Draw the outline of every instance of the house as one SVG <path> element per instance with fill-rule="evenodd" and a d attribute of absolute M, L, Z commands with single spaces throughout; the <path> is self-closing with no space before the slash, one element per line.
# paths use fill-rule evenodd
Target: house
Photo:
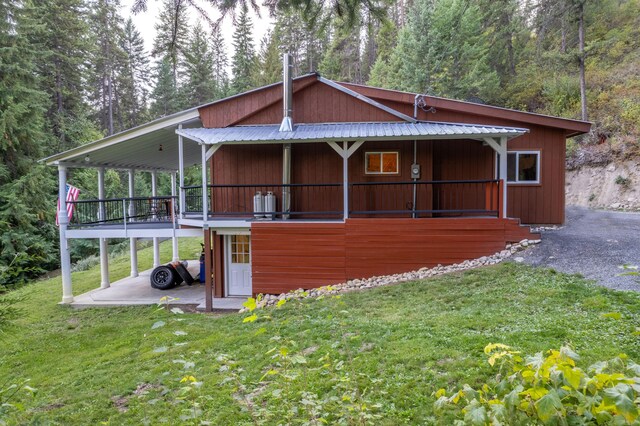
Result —
<path fill-rule="evenodd" d="M 100 187 L 99 200 L 75 201 L 75 215 L 69 224 L 61 214 L 60 237 L 64 303 L 73 302 L 67 240 L 73 238 L 98 238 L 101 242 L 102 287 L 109 286 L 106 238 L 130 238 L 132 275 L 137 275 L 136 242 L 138 238 L 154 238 L 154 264 L 159 264 L 158 238 L 173 238 L 176 260 L 178 237 L 202 236 L 206 251 L 206 307 L 211 310 L 213 297 L 244 296 L 260 293 L 278 293 L 298 288 L 310 288 L 357 278 L 408 271 L 425 266 L 453 263 L 501 251 L 507 243 L 530 237 L 529 224 L 562 224 L 565 212 L 564 189 L 565 139 L 590 131 L 590 123 L 441 98 L 331 81 L 313 72 L 291 80 L 289 59 L 285 54 L 284 81 L 171 115 L 45 159 L 48 164 L 59 168 L 60 200 L 64 200 L 67 168 L 96 168 Z M 153 198 L 137 198 L 133 190 L 134 171 L 150 172 L 154 183 L 158 172 L 171 174 L 173 193 L 159 196 L 153 184 Z M 109 168 L 129 170 L 129 197 L 104 200 L 104 170 Z M 198 164 L 203 168 L 201 185 L 184 186 L 184 168 Z M 60 211 L 66 211 L 66 202 L 60 203 Z"/>

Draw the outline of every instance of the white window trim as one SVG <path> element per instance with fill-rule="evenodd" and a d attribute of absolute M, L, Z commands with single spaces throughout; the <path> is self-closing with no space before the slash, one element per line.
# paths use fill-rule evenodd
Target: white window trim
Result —
<path fill-rule="evenodd" d="M 540 184 L 541 160 L 541 151 L 537 150 L 515 150 L 507 152 L 507 156 L 510 154 L 516 154 L 516 172 L 515 174 L 516 178 L 515 182 L 507 179 L 507 184 L 528 185 L 535 185 Z M 536 154 L 537 158 L 536 167 L 537 165 L 536 175 L 537 179 L 534 181 L 526 180 L 528 181 L 522 181 L 518 180 L 519 172 L 519 154 Z"/>
<path fill-rule="evenodd" d="M 365 156 L 364 167 L 365 175 L 400 175 L 400 151 L 366 151 Z M 396 166 L 397 172 L 386 172 L 382 171 L 382 154 L 396 154 Z M 380 154 L 381 162 L 380 166 L 381 172 L 371 172 L 367 171 L 367 159 L 369 154 Z"/>

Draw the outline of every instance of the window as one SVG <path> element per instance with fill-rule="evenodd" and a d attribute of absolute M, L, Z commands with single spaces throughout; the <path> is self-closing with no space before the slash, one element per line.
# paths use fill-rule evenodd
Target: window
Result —
<path fill-rule="evenodd" d="M 231 263 L 243 263 L 247 264 L 250 263 L 250 240 L 248 235 L 232 235 L 231 238 L 231 257 L 232 255 Z"/>
<path fill-rule="evenodd" d="M 399 174 L 399 152 L 365 152 L 365 174 Z"/>
<path fill-rule="evenodd" d="M 507 153 L 507 181 L 510 183 L 540 183 L 540 152 L 536 151 L 515 151 Z"/>

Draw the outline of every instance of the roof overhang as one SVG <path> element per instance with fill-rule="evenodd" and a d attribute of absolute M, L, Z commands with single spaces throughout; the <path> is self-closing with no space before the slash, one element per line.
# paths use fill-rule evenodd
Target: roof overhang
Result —
<path fill-rule="evenodd" d="M 176 130 L 177 134 L 202 144 L 210 145 L 233 144 L 263 144 L 353 141 L 429 140 L 446 139 L 468 139 L 483 140 L 487 138 L 505 138 L 510 139 L 527 133 L 528 129 L 511 127 L 478 125 L 458 123 L 424 122 L 369 122 L 365 123 L 334 123 L 312 124 L 296 124 L 291 132 L 281 132 L 278 125 L 237 126 L 224 128 L 185 128 Z"/>

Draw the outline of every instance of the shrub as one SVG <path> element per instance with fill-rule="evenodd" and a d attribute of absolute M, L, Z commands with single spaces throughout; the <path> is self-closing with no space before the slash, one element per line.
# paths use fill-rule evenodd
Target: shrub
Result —
<path fill-rule="evenodd" d="M 616 184 L 621 186 L 625 189 L 628 189 L 631 183 L 631 182 L 630 178 L 621 176 L 622 175 L 618 175 L 615 180 L 615 182 Z"/>
<path fill-rule="evenodd" d="M 503 344 L 490 344 L 485 347 L 489 365 L 497 366 L 499 371 L 494 380 L 475 389 L 467 385 L 448 396 L 444 388 L 436 392 L 435 409 L 442 414 L 450 410 L 459 419 L 458 424 L 484 425 L 489 424 L 600 424 L 615 425 L 634 424 L 639 420 L 640 392 L 640 366 L 621 355 L 609 361 L 599 362 L 584 370 L 578 367 L 579 356 L 569 347 L 548 351 L 546 356 L 541 352 L 533 356 L 524 358 L 518 352 Z"/>

